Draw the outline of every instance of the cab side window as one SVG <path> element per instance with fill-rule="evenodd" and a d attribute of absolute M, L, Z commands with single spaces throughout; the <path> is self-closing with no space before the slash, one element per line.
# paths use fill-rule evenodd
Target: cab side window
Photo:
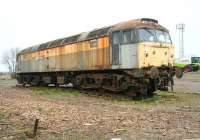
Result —
<path fill-rule="evenodd" d="M 132 29 L 131 32 L 131 42 L 135 43 L 139 42 L 138 34 L 137 33 L 137 29 Z"/>
<path fill-rule="evenodd" d="M 127 30 L 123 31 L 123 43 L 127 44 L 125 43 L 131 43 L 131 30 Z"/>
<path fill-rule="evenodd" d="M 90 48 L 96 48 L 97 46 L 97 39 L 93 39 L 95 40 L 91 40 L 90 43 Z"/>
<path fill-rule="evenodd" d="M 116 31 L 118 32 L 114 32 L 113 35 L 113 44 L 120 44 L 120 31 Z"/>

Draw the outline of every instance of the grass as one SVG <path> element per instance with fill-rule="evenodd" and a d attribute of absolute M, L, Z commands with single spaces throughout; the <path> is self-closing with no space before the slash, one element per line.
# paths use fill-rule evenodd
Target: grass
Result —
<path fill-rule="evenodd" d="M 79 96 L 81 95 L 79 91 L 74 89 L 64 89 L 60 88 L 44 87 L 32 87 L 31 90 L 35 93 L 39 95 L 46 96 L 64 96 L 68 97 L 68 96 L 70 97 Z"/>
<path fill-rule="evenodd" d="M 77 136 L 70 136 L 72 137 L 68 136 L 67 135 L 66 139 L 75 140 L 111 140 L 107 138 L 106 138 L 103 136 L 97 136 L 93 135 L 95 136 L 80 135 L 75 135 Z"/>
<path fill-rule="evenodd" d="M 7 126 L 2 129 L 1 126 L 0 128 L 1 128 L 0 131 L 5 131 L 5 133 L 0 133 L 0 139 L 3 138 L 2 135 L 5 136 L 4 139 L 12 139 L 16 140 L 14 139 L 19 140 L 17 139 L 22 140 L 27 140 L 27 136 L 26 138 L 25 134 L 21 133 L 16 135 L 7 136 L 7 134 L 12 134 L 12 133 L 14 134 L 18 132 L 19 129 L 19 131 L 23 130 L 23 127 L 21 122 L 10 122 L 8 118 L 7 118 L 5 114 L 2 114 L 0 111 L 0 123 L 3 122 L 3 123 L 6 122 L 10 123 L 9 125 L 5 125 Z M 13 138 L 10 138 L 11 137 Z"/>
<path fill-rule="evenodd" d="M 112 95 L 112 97 L 97 96 L 94 98 L 102 98 L 106 100 L 108 100 L 115 103 L 135 104 L 152 105 L 162 104 L 176 100 L 178 100 L 179 97 L 175 95 L 175 96 L 170 93 L 161 91 L 157 91 L 155 95 L 152 97 L 143 98 L 137 99 L 133 99 L 130 97 L 125 96 L 115 97 L 115 95 Z M 31 90 L 38 95 L 50 97 L 58 97 L 62 96 L 67 97 L 77 97 L 82 95 L 83 96 L 87 96 L 89 95 L 81 94 L 78 90 L 72 89 L 53 88 L 51 87 L 32 87 Z M 41 111 L 40 107 L 38 110 Z"/>
<path fill-rule="evenodd" d="M 103 96 L 93 96 L 90 98 L 103 99 L 107 102 L 108 101 L 109 101 L 116 104 L 138 105 L 141 106 L 150 106 L 150 107 L 159 105 L 174 106 L 189 105 L 200 104 L 196 102 L 198 101 L 197 100 L 200 96 L 200 94 L 194 95 L 196 94 L 188 93 L 175 93 L 175 94 L 163 91 L 157 91 L 155 95 L 152 97 L 143 98 L 137 99 L 133 99 L 130 97 L 125 96 L 121 95 L 120 96 L 118 95 L 113 94 L 110 96 L 107 95 Z M 32 87 L 31 90 L 37 95 L 44 96 L 48 98 L 51 97 L 55 98 L 60 97 L 76 97 L 85 96 L 90 97 L 89 95 L 85 94 L 81 94 L 78 90 L 72 89 L 61 88 L 43 87 Z M 41 112 L 43 111 L 42 108 L 38 108 L 38 111 Z"/>
<path fill-rule="evenodd" d="M 5 115 L 0 113 L 0 121 L 4 121 L 5 117 Z"/>
<path fill-rule="evenodd" d="M 135 105 L 148 106 L 163 105 L 167 104 L 172 105 L 178 101 L 178 102 L 182 100 L 182 94 L 184 93 L 177 94 L 173 94 L 168 92 L 162 91 L 157 91 L 155 95 L 153 97 L 137 98 L 134 99 L 125 97 L 123 99 L 123 97 L 119 99 L 113 99 L 112 103 L 113 102 L 118 104 L 119 103 L 131 105 Z"/>
<path fill-rule="evenodd" d="M 175 98 L 177 98 L 171 94 L 173 93 L 170 93 L 162 91 L 157 91 L 155 95 L 152 97 L 146 98 L 140 99 L 142 100 L 137 99 L 134 101 L 138 104 L 158 104 L 162 103 L 160 104 L 173 100 Z"/>
<path fill-rule="evenodd" d="M 190 72 L 186 74 L 186 72 L 183 76 L 183 78 L 186 77 L 188 79 L 199 79 L 200 77 L 200 71 L 196 71 L 198 72 Z"/>
<path fill-rule="evenodd" d="M 111 140 L 105 136 L 101 134 L 97 134 L 93 133 L 93 132 L 89 134 L 90 133 L 78 132 L 69 131 L 64 130 L 64 131 L 59 133 L 51 132 L 45 132 L 44 134 L 44 132 L 39 135 L 38 134 L 38 139 L 42 139 L 43 140 L 43 139 L 52 140 Z"/>
<path fill-rule="evenodd" d="M 176 107 L 192 106 L 195 107 L 200 105 L 200 101 L 199 103 L 200 98 L 200 94 L 188 93 L 184 93 L 180 92 L 176 93 L 170 93 L 161 91 L 157 91 L 155 96 L 154 96 L 151 98 L 147 98 L 139 100 L 134 100 L 131 102 L 130 100 L 128 103 L 136 104 L 141 106 L 150 107 L 152 107 L 151 108 L 155 106 Z"/>
<path fill-rule="evenodd" d="M 123 99 L 125 100 L 118 101 L 118 103 L 120 102 L 124 104 L 132 105 L 136 105 L 146 107 L 162 106 L 169 107 L 183 107 L 185 106 L 196 107 L 200 105 L 199 99 L 200 97 L 200 93 L 188 93 L 178 92 L 173 94 L 173 93 L 166 92 L 162 91 L 157 91 L 155 96 L 154 94 L 154 96 L 150 98 L 136 99 L 133 100 L 129 99 Z"/>

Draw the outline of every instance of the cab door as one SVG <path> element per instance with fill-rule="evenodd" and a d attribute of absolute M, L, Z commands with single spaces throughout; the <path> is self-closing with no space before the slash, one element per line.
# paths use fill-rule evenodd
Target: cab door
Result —
<path fill-rule="evenodd" d="M 112 33 L 112 65 L 115 65 L 116 66 L 120 64 L 120 39 L 121 35 L 120 37 L 120 31 L 116 31 Z"/>
<path fill-rule="evenodd" d="M 137 45 L 133 42 L 135 42 L 135 30 L 132 30 L 129 29 L 122 31 L 122 39 L 120 47 L 120 49 L 121 63 L 120 68 L 125 69 L 129 69 L 136 68 L 137 64 Z"/>

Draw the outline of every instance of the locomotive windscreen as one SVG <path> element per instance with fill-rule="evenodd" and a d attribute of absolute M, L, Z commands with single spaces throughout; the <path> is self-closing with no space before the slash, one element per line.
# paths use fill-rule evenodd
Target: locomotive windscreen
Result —
<path fill-rule="evenodd" d="M 139 40 L 141 42 L 158 42 L 163 43 L 172 44 L 171 39 L 169 33 L 164 31 L 153 29 L 143 28 L 139 28 L 141 29 L 137 29 Z"/>
<path fill-rule="evenodd" d="M 168 32 L 155 29 L 143 28 L 139 28 L 137 29 L 131 29 L 122 31 L 122 36 L 121 34 L 122 38 L 120 39 L 121 41 L 121 43 L 126 44 L 130 43 L 147 42 L 158 42 L 163 43 L 172 44 L 170 36 Z M 114 38 L 113 38 L 114 40 L 116 39 Z"/>

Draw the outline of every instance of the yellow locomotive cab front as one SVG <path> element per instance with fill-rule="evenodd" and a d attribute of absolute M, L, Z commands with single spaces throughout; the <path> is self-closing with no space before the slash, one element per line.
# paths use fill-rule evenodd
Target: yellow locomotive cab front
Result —
<path fill-rule="evenodd" d="M 174 52 L 174 47 L 172 44 L 172 42 L 168 31 L 154 28 L 139 28 L 138 30 L 137 28 L 138 38 L 138 42 L 139 42 L 137 46 L 138 46 L 138 66 L 139 68 L 155 66 L 157 67 L 162 66 L 173 66 Z"/>
<path fill-rule="evenodd" d="M 174 46 L 170 44 L 157 43 L 153 42 L 146 42 L 138 44 L 138 57 L 140 61 L 138 61 L 139 68 L 147 67 L 152 66 L 158 66 L 158 67 L 163 65 L 165 66 L 169 66 L 167 65 L 173 66 L 174 52 Z"/>

